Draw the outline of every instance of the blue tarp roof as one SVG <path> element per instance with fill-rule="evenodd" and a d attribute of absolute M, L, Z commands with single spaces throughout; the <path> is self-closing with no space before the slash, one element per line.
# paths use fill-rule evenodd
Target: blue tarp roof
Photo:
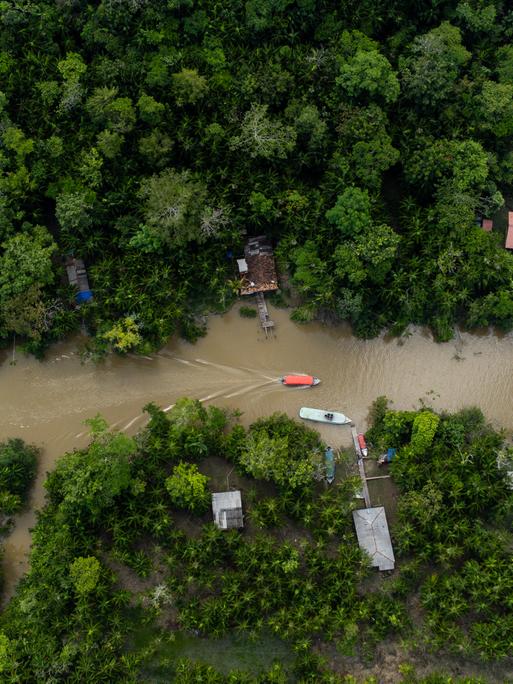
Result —
<path fill-rule="evenodd" d="M 77 303 L 83 303 L 88 301 L 92 299 L 93 297 L 93 292 L 90 290 L 87 290 L 77 293 L 75 298 Z"/>

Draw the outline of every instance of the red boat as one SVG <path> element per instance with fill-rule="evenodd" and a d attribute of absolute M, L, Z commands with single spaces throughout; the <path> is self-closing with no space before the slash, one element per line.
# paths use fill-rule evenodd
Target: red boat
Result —
<path fill-rule="evenodd" d="M 282 384 L 289 386 L 312 386 L 316 385 L 320 383 L 320 379 L 316 377 L 309 375 L 287 375 L 281 378 Z"/>
<path fill-rule="evenodd" d="M 364 458 L 368 455 L 368 450 L 365 439 L 364 435 L 361 433 L 357 435 L 357 438 L 361 453 Z"/>

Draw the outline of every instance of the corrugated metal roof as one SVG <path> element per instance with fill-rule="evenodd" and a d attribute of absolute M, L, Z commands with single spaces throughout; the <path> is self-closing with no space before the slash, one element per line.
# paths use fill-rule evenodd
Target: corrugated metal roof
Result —
<path fill-rule="evenodd" d="M 241 498 L 241 494 L 239 490 L 234 491 L 222 492 L 212 494 L 212 506 L 214 521 L 217 526 L 221 529 L 227 529 L 243 527 L 243 518 Z"/>
<path fill-rule="evenodd" d="M 353 517 L 359 544 L 370 556 L 372 565 L 382 571 L 387 570 L 393 570 L 395 566 L 395 559 L 391 541 L 384 507 L 371 508 L 361 509 L 353 511 Z"/>

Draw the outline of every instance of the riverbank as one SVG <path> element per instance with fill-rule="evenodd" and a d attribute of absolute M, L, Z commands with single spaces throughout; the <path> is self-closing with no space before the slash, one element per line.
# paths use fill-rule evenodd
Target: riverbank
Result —
<path fill-rule="evenodd" d="M 271 306 L 272 319 L 276 322 L 276 338 L 267 341 L 256 320 L 240 318 L 237 305 L 225 315 L 210 318 L 208 335 L 193 345 L 177 338 L 153 356 L 109 356 L 102 364 L 83 363 L 77 352 L 76 340 L 51 347 L 44 363 L 21 355 L 13 366 L 5 354 L 0 370 L 0 439 L 18 436 L 43 448 L 37 479 L 26 511 L 16 518 L 16 525 L 5 545 L 6 592 L 8 596 L 25 570 L 31 529 L 36 521 L 34 511 L 43 505 L 45 472 L 51 470 L 56 459 L 65 452 L 87 445 L 87 433 L 82 421 L 100 412 L 115 427 L 132 435 L 144 422 L 142 407 L 151 400 L 166 410 L 181 396 L 188 395 L 204 402 L 240 408 L 245 426 L 261 416 L 278 410 L 295 417 L 303 404 L 345 412 L 364 430 L 367 424 L 368 407 L 378 394 L 388 396 L 395 407 L 407 409 L 418 405 L 421 400 L 434 408 L 453 411 L 470 404 L 478 404 L 494 426 L 510 431 L 510 407 L 513 396 L 513 335 L 461 333 L 452 342 L 436 344 L 428 330 L 414 329 L 400 338 L 381 337 L 369 341 L 355 338 L 347 326 L 325 327 L 317 323 L 299 325 L 290 320 L 288 312 Z M 321 378 L 320 386 L 305 391 L 282 387 L 276 380 L 285 372 L 309 372 Z M 351 445 L 348 431 L 336 431 L 337 446 Z M 319 426 L 321 437 L 333 440 L 333 426 Z"/>

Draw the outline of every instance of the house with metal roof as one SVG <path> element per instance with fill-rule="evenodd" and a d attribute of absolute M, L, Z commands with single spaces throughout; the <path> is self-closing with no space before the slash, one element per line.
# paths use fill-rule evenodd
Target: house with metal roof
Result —
<path fill-rule="evenodd" d="M 75 296 L 76 303 L 79 305 L 89 301 L 93 298 L 93 294 L 89 286 L 88 278 L 86 268 L 83 260 L 68 254 L 65 261 L 65 266 L 70 285 L 76 288 L 77 292 Z"/>
<path fill-rule="evenodd" d="M 237 490 L 235 491 L 221 492 L 212 494 L 212 506 L 214 522 L 219 529 L 223 529 L 242 528 L 244 524 L 241 499 L 241 492 Z"/>
<path fill-rule="evenodd" d="M 395 566 L 395 559 L 390 536 L 384 507 L 374 507 L 372 508 L 359 509 L 353 511 L 353 518 L 360 547 L 367 552 L 371 559 L 371 563 L 373 567 L 378 567 L 380 571 L 389 570 L 393 570 Z"/>

